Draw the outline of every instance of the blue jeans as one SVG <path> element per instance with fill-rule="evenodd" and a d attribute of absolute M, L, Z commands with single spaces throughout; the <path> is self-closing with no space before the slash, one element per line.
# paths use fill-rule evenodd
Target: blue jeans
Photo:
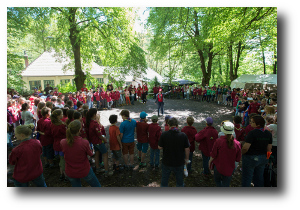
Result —
<path fill-rule="evenodd" d="M 89 109 L 92 108 L 93 108 L 93 102 L 91 101 L 87 101 L 87 106 L 88 104 Z"/>
<path fill-rule="evenodd" d="M 210 157 L 204 155 L 202 151 L 203 164 L 204 172 L 205 175 L 210 174 L 209 168 L 208 164 Z"/>
<path fill-rule="evenodd" d="M 189 93 L 186 93 L 186 97 L 189 101 Z"/>
<path fill-rule="evenodd" d="M 7 144 L 9 148 L 13 148 L 12 139 L 12 137 L 13 133 L 7 133 Z"/>
<path fill-rule="evenodd" d="M 89 173 L 86 177 L 83 177 L 84 180 L 92 187 L 101 187 L 101 185 L 99 181 L 93 171 L 91 167 Z M 79 178 L 72 178 L 68 177 L 69 181 L 70 180 L 72 187 L 81 187 L 81 179 Z"/>
<path fill-rule="evenodd" d="M 183 177 L 184 177 L 183 171 L 184 169 L 184 165 L 176 167 L 166 166 L 162 163 L 162 174 L 161 187 L 168 187 L 168 185 L 169 177 L 172 171 L 175 173 L 176 181 L 176 187 L 184 187 Z"/>
<path fill-rule="evenodd" d="M 214 179 L 217 187 L 229 187 L 230 185 L 230 181 L 231 183 L 232 176 L 225 176 L 221 174 L 217 171 L 216 166 L 214 166 Z"/>
<path fill-rule="evenodd" d="M 158 104 L 158 117 L 159 115 L 159 111 L 160 109 L 163 116 L 163 110 L 164 112 L 163 105 L 164 107 L 164 102 L 157 102 Z"/>
<path fill-rule="evenodd" d="M 250 187 L 251 185 L 251 181 L 253 181 L 254 186 L 257 187 L 264 187 L 264 179 L 263 175 L 265 166 L 267 164 L 268 160 L 266 159 L 266 155 L 243 155 L 242 158 L 242 187 Z"/>
<path fill-rule="evenodd" d="M 97 109 L 101 108 L 100 107 L 100 101 L 97 101 Z"/>
<path fill-rule="evenodd" d="M 190 152 L 189 155 L 189 160 L 191 161 L 188 165 L 187 163 L 187 169 L 189 173 L 191 170 L 192 163 L 193 153 L 194 152 Z"/>
<path fill-rule="evenodd" d="M 153 166 L 155 164 L 156 167 L 160 166 L 159 165 L 160 151 L 159 149 L 154 149 L 150 148 L 150 165 Z M 155 159 L 155 163 L 154 162 L 154 157 Z"/>
<path fill-rule="evenodd" d="M 47 187 L 47 186 L 44 179 L 43 174 L 43 172 L 40 176 L 33 180 L 32 181 L 36 186 L 37 187 Z M 15 188 L 16 187 L 27 187 L 29 186 L 29 182 L 25 183 L 18 182 L 18 181 L 14 179 Z"/>

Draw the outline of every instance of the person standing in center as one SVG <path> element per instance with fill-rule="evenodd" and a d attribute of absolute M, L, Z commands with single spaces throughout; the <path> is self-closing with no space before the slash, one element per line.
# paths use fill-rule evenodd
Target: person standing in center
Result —
<path fill-rule="evenodd" d="M 123 158 L 125 166 L 125 168 L 133 168 L 134 160 L 134 146 L 135 148 L 134 139 L 134 133 L 136 130 L 136 121 L 133 119 L 129 118 L 129 111 L 127 110 L 122 110 L 120 114 L 123 120 L 123 121 L 120 126 L 120 136 L 122 144 L 122 148 Z M 128 164 L 129 159 L 130 159 L 130 167 Z M 129 152 L 129 156 L 130 158 L 128 158 L 128 154 Z"/>
<path fill-rule="evenodd" d="M 163 108 L 164 106 L 164 96 L 170 92 L 164 93 L 162 93 L 162 89 L 159 89 L 159 92 L 156 96 L 155 104 L 156 102 L 158 105 L 158 116 L 161 116 L 159 115 L 159 111 L 160 109 L 163 117 L 164 110 Z"/>
<path fill-rule="evenodd" d="M 163 150 L 162 167 L 162 174 L 161 187 L 168 187 L 168 182 L 170 174 L 173 171 L 176 177 L 176 187 L 183 187 L 184 185 L 183 179 L 184 175 L 183 173 L 184 169 L 184 164 L 187 164 L 189 160 L 189 155 L 190 151 L 189 146 L 190 146 L 188 138 L 185 133 L 179 131 L 178 126 L 178 122 L 176 118 L 172 118 L 168 121 L 169 127 L 170 125 L 170 130 L 166 132 L 163 132 L 159 140 L 158 145 L 158 149 Z"/>

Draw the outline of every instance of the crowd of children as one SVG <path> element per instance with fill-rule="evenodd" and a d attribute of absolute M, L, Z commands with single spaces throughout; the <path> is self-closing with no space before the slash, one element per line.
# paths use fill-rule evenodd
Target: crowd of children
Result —
<path fill-rule="evenodd" d="M 105 177 L 109 176 L 124 169 L 130 169 L 134 167 L 134 135 L 136 132 L 139 167 L 146 167 L 146 154 L 150 145 L 150 167 L 155 170 L 159 168 L 160 162 L 160 152 L 158 144 L 162 132 L 169 130 L 168 121 L 173 117 L 169 115 L 165 116 L 165 124 L 162 128 L 158 123 L 158 116 L 152 115 L 150 124 L 147 119 L 147 113 L 141 111 L 139 121 L 131 118 L 128 110 L 123 110 L 120 114 L 123 120 L 119 128 L 117 125 L 118 115 L 109 116 L 110 127 L 108 136 L 100 120 L 100 116 L 97 111 L 101 109 L 111 108 L 112 106 L 123 105 L 128 97 L 134 96 L 135 92 L 134 88 L 116 91 L 110 86 L 106 91 L 99 89 L 94 93 L 85 89 L 83 91 L 65 96 L 56 91 L 49 90 L 49 95 L 44 97 L 36 93 L 27 100 L 22 97 L 13 99 L 9 94 L 7 98 L 7 145 L 12 149 L 9 159 L 9 163 L 15 166 L 14 172 L 15 186 L 28 186 L 28 181 L 33 181 L 36 186 L 46 186 L 43 175 L 43 170 L 56 167 L 53 161 L 54 157 L 59 158 L 60 181 L 71 182 L 72 186 L 81 186 L 80 179 L 84 179 L 92 186 L 97 187 L 101 186 L 95 174 L 104 173 Z M 189 162 L 186 166 L 188 173 L 192 173 L 193 154 L 195 150 L 195 142 L 200 143 L 198 149 L 202 152 L 203 166 L 203 176 L 210 176 L 213 169 L 216 186 L 229 186 L 232 175 L 241 159 L 243 146 L 249 144 L 249 135 L 256 128 L 271 134 L 273 166 L 277 168 L 277 102 L 275 94 L 261 93 L 256 92 L 250 93 L 236 88 L 233 99 L 229 103 L 235 107 L 235 115 L 232 123 L 228 121 L 221 124 L 221 132 L 217 132 L 213 125 L 213 119 L 209 117 L 206 121 L 206 127 L 199 132 L 193 126 L 194 118 L 189 116 L 186 120 L 187 125 L 180 130 L 187 135 L 190 145 Z M 113 172 L 109 170 L 107 142 L 112 153 Z M 144 98 L 148 90 L 144 87 L 138 87 L 137 96 Z M 13 148 L 12 140 L 14 135 L 21 142 L 17 147 Z M 262 128 L 257 122 L 257 116 L 263 117 L 265 123 Z M 97 101 L 95 109 L 91 104 L 94 97 Z M 95 160 L 95 169 L 91 168 L 90 161 Z M 212 100 L 219 99 L 219 95 L 213 95 Z M 134 103 L 134 99 L 130 98 L 127 102 Z M 39 155 L 42 155 L 44 164 L 43 166 Z M 85 91 L 89 97 L 85 98 Z M 195 99 L 200 99 L 195 94 Z M 24 163 L 25 159 L 30 161 Z M 227 145 L 226 150 L 223 145 Z M 32 165 L 36 163 L 36 168 Z"/>

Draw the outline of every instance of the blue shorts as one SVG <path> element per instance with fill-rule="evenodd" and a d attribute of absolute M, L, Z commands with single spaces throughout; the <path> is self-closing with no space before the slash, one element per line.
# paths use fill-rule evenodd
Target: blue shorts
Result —
<path fill-rule="evenodd" d="M 147 153 L 148 148 L 149 144 L 147 143 L 142 143 L 138 142 L 137 144 L 137 148 L 138 150 L 144 152 L 142 153 Z"/>
<path fill-rule="evenodd" d="M 54 156 L 53 144 L 49 144 L 51 145 L 43 146 L 42 151 L 43 149 L 43 157 L 47 157 L 46 158 L 51 160 L 52 158 L 53 160 Z"/>
<path fill-rule="evenodd" d="M 64 153 L 61 151 L 54 151 L 55 157 L 56 155 L 63 156 L 64 156 Z"/>
<path fill-rule="evenodd" d="M 98 151 L 100 151 L 101 154 L 103 154 L 107 153 L 107 150 L 104 143 L 100 143 L 102 144 L 93 144 L 95 152 Z"/>

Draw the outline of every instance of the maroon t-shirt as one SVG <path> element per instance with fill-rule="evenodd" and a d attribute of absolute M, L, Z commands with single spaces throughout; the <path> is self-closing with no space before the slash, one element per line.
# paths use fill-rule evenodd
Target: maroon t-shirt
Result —
<path fill-rule="evenodd" d="M 218 137 L 218 131 L 213 127 L 211 126 L 207 126 L 209 127 L 206 127 L 198 133 L 195 136 L 195 141 L 200 143 L 199 148 L 199 150 L 201 150 L 205 156 L 209 157 L 214 143 Z"/>
<path fill-rule="evenodd" d="M 251 102 L 253 103 L 250 103 L 248 111 L 249 116 L 251 113 L 257 113 L 258 115 L 258 110 L 260 106 L 260 105 L 261 104 L 257 103 Z"/>
<path fill-rule="evenodd" d="M 160 137 L 162 133 L 161 127 L 160 127 L 158 123 L 151 123 L 150 125 L 149 123 L 148 130 L 149 137 L 148 139 L 150 146 L 153 149 L 158 149 L 158 142 Z"/>
<path fill-rule="evenodd" d="M 104 134 L 102 134 L 102 130 L 100 126 L 95 120 L 91 120 L 89 127 L 89 129 L 85 131 L 88 131 L 88 137 L 89 141 L 93 144 L 101 144 L 102 142 L 103 141 L 99 138 Z"/>
<path fill-rule="evenodd" d="M 190 152 L 194 152 L 195 150 L 195 136 L 197 133 L 197 131 L 195 127 L 191 126 L 184 126 L 186 127 L 182 128 L 181 132 L 184 132 L 187 136 L 189 140 L 190 146 Z"/>
<path fill-rule="evenodd" d="M 141 143 L 148 143 L 148 130 L 149 124 L 144 122 L 137 122 L 136 125 L 137 141 Z"/>
<path fill-rule="evenodd" d="M 90 148 L 89 142 L 79 136 L 74 136 L 74 141 L 72 146 L 70 147 L 67 143 L 67 139 L 62 139 L 60 143 L 60 145 L 64 154 L 65 164 L 65 171 L 67 176 L 73 178 L 81 178 L 85 177 L 89 174 L 90 168 L 90 164 L 87 155 L 92 156 L 93 154 Z"/>
<path fill-rule="evenodd" d="M 53 148 L 56 151 L 62 151 L 62 149 L 60 145 L 60 141 L 65 138 L 66 138 L 66 126 L 65 124 L 57 125 L 51 124 L 51 129 L 52 135 L 54 139 Z"/>
<path fill-rule="evenodd" d="M 239 124 L 234 124 L 234 130 L 236 135 L 236 139 L 239 141 L 244 141 L 245 135 L 245 129 Z"/>
<path fill-rule="evenodd" d="M 26 140 L 22 142 L 17 146 L 13 149 L 9 156 L 9 162 L 11 165 L 15 165 L 13 176 L 14 179 L 22 183 L 26 183 L 37 178 L 38 177 L 43 173 L 43 169 L 41 160 L 42 148 L 41 142 L 35 139 L 29 139 L 31 140 Z"/>
<path fill-rule="evenodd" d="M 216 140 L 210 153 L 210 156 L 215 159 L 211 162 L 215 165 L 219 173 L 225 176 L 231 176 L 235 167 L 235 162 L 239 162 L 241 158 L 241 146 L 239 142 L 234 139 L 233 142 L 234 148 L 230 149 L 227 144 L 227 141 L 226 136 L 222 136 Z"/>
<path fill-rule="evenodd" d="M 40 141 L 42 146 L 46 146 L 52 144 L 53 144 L 53 137 L 50 129 L 49 129 L 52 124 L 50 118 L 46 118 L 42 117 L 44 118 L 39 119 L 37 123 L 37 127 L 36 130 L 39 131 L 43 132 L 45 135 L 40 134 Z"/>

